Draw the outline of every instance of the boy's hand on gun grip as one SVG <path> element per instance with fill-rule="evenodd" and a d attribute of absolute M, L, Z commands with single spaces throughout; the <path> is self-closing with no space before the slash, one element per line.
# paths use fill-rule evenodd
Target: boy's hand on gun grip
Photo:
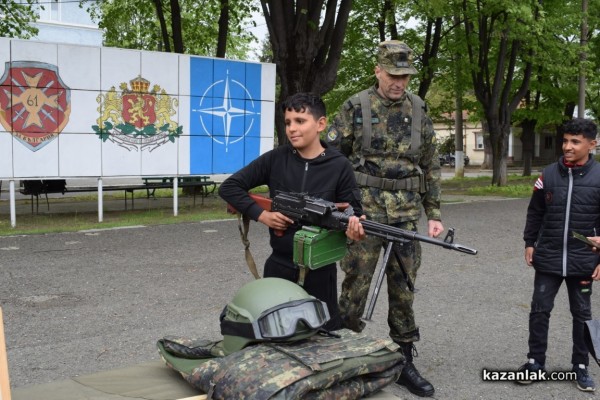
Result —
<path fill-rule="evenodd" d="M 282 236 L 284 231 L 291 225 L 295 222 L 286 216 L 279 212 L 273 212 L 264 210 L 259 216 L 258 221 L 277 231 L 276 233 L 278 236 Z M 278 231 L 281 234 L 277 234 Z"/>

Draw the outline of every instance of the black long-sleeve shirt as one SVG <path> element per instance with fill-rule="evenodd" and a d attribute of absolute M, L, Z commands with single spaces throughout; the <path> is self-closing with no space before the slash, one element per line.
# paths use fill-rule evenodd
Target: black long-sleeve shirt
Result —
<path fill-rule="evenodd" d="M 356 215 L 361 215 L 360 193 L 356 183 L 353 170 L 349 161 L 338 151 L 321 141 L 324 152 L 312 160 L 303 159 L 291 145 L 276 148 L 262 155 L 248 165 L 225 180 L 219 190 L 219 195 L 237 210 L 252 219 L 257 220 L 263 210 L 248 194 L 249 190 L 259 186 L 265 185 L 269 186 L 270 197 L 274 197 L 278 191 L 301 193 L 333 202 L 347 202 L 351 204 Z M 270 243 L 274 254 L 280 262 L 293 268 L 293 236 L 299 227 L 290 227 L 285 231 L 283 236 L 276 236 L 270 228 Z"/>

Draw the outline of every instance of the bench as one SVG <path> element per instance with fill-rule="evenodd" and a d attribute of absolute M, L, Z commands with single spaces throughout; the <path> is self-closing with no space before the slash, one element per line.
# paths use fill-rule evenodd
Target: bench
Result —
<path fill-rule="evenodd" d="M 131 184 L 127 185 L 102 185 L 102 192 L 109 191 L 124 191 L 125 210 L 128 210 L 127 203 L 127 194 L 130 192 L 131 196 L 132 210 L 134 207 L 134 191 L 139 190 L 146 189 L 146 186 L 142 184 Z M 97 192 L 99 187 L 95 186 L 91 187 L 87 186 L 83 186 L 79 187 L 67 187 L 65 193 L 88 192 Z"/>
<path fill-rule="evenodd" d="M 34 205 L 33 198 L 35 195 L 36 201 L 36 213 L 39 213 L 39 196 L 45 196 L 47 203 L 48 211 L 49 209 L 49 205 L 48 194 L 53 193 L 59 193 L 64 195 L 65 193 L 86 192 L 97 192 L 98 188 L 95 186 L 67 187 L 65 179 L 55 179 L 53 180 L 21 180 L 19 192 L 24 195 L 30 195 L 31 199 L 32 215 L 34 211 Z M 123 190 L 125 194 L 125 208 L 127 211 L 127 193 L 131 193 L 132 197 L 132 208 L 133 206 L 133 192 L 136 190 L 146 189 L 146 185 L 140 184 L 136 185 L 115 185 L 103 186 L 103 191 L 118 191 Z"/>
<path fill-rule="evenodd" d="M 39 212 L 39 195 L 45 195 L 48 209 L 49 209 L 48 193 L 60 193 L 64 194 L 66 191 L 66 180 L 62 179 L 63 180 L 24 180 L 20 181 L 20 193 L 24 195 L 30 195 L 31 199 L 32 215 L 33 213 L 33 197 L 36 196 L 36 212 Z"/>
<path fill-rule="evenodd" d="M 32 215 L 34 211 L 33 197 L 36 196 L 36 212 L 39 212 L 39 196 L 45 195 L 49 211 L 48 193 L 60 193 L 64 195 L 65 193 L 88 192 L 97 192 L 98 188 L 95 186 L 85 186 L 67 187 L 65 179 L 52 179 L 48 180 L 20 180 L 21 189 L 18 191 L 22 194 L 31 196 Z M 134 190 L 146 190 L 147 198 L 155 197 L 155 190 L 160 188 L 173 189 L 173 177 L 145 177 L 142 184 L 116 185 L 109 185 L 101 187 L 103 191 L 124 191 L 125 197 L 125 208 L 127 211 L 127 201 L 128 193 L 131 193 L 132 209 L 134 206 Z M 195 207 L 196 201 L 196 195 L 199 190 L 202 200 L 202 204 L 204 204 L 204 198 L 215 191 L 217 184 L 206 176 L 178 177 L 178 186 L 183 188 L 188 187 L 193 188 L 193 204 Z"/>
<path fill-rule="evenodd" d="M 178 177 L 178 187 L 187 188 L 185 187 L 193 188 L 192 195 L 193 193 L 193 203 L 195 207 L 197 190 L 198 190 L 202 200 L 202 204 L 204 204 L 204 198 L 211 194 L 215 191 L 217 185 L 215 181 L 209 180 L 209 176 L 193 176 L 189 177 Z M 146 177 L 142 179 L 146 186 L 147 192 L 147 197 L 150 198 L 151 196 L 155 198 L 155 190 L 161 188 L 173 188 L 173 181 L 174 177 Z"/>

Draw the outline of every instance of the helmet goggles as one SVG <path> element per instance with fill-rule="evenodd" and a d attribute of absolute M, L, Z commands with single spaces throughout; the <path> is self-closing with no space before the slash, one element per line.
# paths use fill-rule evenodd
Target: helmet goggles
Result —
<path fill-rule="evenodd" d="M 298 323 L 303 322 L 308 329 L 316 330 L 320 328 L 328 322 L 330 317 L 326 304 L 318 299 L 311 298 L 309 299 L 297 300 L 281 304 L 264 311 L 252 324 L 255 338 L 260 339 L 273 340 L 290 338 L 295 335 Z"/>

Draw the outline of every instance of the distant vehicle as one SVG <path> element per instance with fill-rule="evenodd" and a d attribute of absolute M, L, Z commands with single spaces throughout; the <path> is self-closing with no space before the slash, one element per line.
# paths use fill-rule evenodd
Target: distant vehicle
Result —
<path fill-rule="evenodd" d="M 442 166 L 447 165 L 451 167 L 455 167 L 455 155 L 453 154 L 445 154 L 439 156 L 440 165 Z M 468 166 L 470 161 L 469 157 L 466 155 L 464 155 L 464 166 Z"/>

